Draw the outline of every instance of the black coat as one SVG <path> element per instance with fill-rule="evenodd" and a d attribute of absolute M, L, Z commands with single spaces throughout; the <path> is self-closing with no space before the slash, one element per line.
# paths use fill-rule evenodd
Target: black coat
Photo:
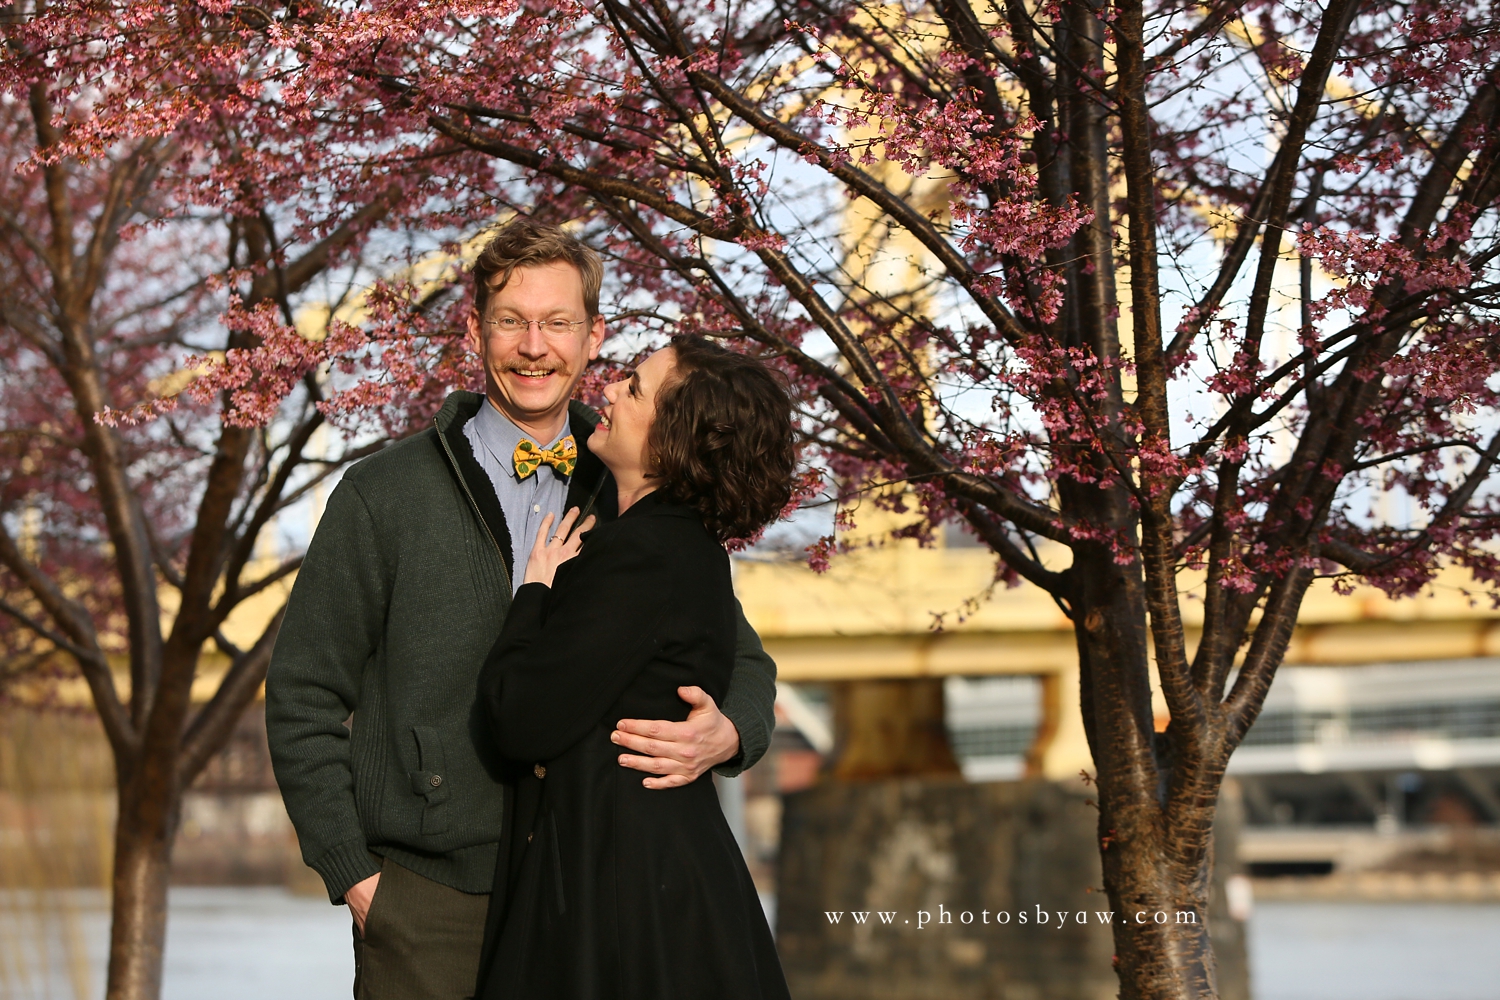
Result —
<path fill-rule="evenodd" d="M 483 1000 L 755 1000 L 789 996 L 764 913 L 709 776 L 677 789 L 643 788 L 643 773 L 619 766 L 610 734 L 620 718 L 685 720 L 688 708 L 675 692 L 680 685 L 698 685 L 719 702 L 727 689 L 735 653 L 736 614 L 727 555 L 691 509 L 659 501 L 653 493 L 588 535 L 580 555 L 559 567 L 553 587 L 527 583 L 517 592 L 509 616 L 481 674 L 480 693 L 500 752 L 511 764 L 515 792 L 501 845 L 477 996 Z"/>

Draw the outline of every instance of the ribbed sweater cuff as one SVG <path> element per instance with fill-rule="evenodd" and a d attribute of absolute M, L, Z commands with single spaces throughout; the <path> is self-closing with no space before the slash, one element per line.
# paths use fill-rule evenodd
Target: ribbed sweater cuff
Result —
<path fill-rule="evenodd" d="M 309 864 L 323 879 L 328 890 L 331 902 L 335 904 L 342 903 L 346 891 L 359 882 L 380 872 L 380 867 L 371 857 L 364 840 L 360 838 L 336 846 Z"/>
<path fill-rule="evenodd" d="M 736 703 L 736 699 L 727 699 L 722 711 L 735 725 L 740 737 L 740 750 L 736 755 L 713 769 L 714 773 L 727 778 L 735 777 L 757 762 L 767 749 L 769 736 L 758 714 Z"/>

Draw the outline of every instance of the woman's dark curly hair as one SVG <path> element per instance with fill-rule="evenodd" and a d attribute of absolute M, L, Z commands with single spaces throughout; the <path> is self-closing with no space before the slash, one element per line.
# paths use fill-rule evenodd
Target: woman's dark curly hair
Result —
<path fill-rule="evenodd" d="M 676 368 L 674 378 L 657 393 L 655 415 L 648 437 L 648 449 L 663 498 L 696 508 L 708 530 L 721 541 L 751 537 L 779 515 L 791 498 L 796 458 L 792 422 L 792 403 L 782 376 L 755 358 L 729 351 L 697 336 L 679 335 L 672 339 Z"/>

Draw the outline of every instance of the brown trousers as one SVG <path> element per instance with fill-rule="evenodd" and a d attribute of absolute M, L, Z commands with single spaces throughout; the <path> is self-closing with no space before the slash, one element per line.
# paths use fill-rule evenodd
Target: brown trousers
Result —
<path fill-rule="evenodd" d="M 489 896 L 462 892 L 420 876 L 388 859 L 383 859 L 381 876 L 366 919 L 364 936 L 353 931 L 355 965 L 354 1000 L 468 1000 L 475 990 Z"/>

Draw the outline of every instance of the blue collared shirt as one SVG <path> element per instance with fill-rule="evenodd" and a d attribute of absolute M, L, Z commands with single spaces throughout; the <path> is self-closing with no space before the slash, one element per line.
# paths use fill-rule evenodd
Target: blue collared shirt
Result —
<path fill-rule="evenodd" d="M 568 422 L 553 441 L 541 442 L 519 428 L 487 399 L 476 416 L 464 425 L 463 431 L 476 459 L 491 481 L 502 509 L 511 539 L 513 561 L 512 586 L 518 590 L 524 579 L 525 567 L 538 530 L 548 512 L 554 515 L 554 529 L 563 516 L 568 490 L 568 478 L 561 475 L 555 467 L 544 464 L 524 482 L 516 476 L 513 459 L 516 446 L 524 437 L 545 450 L 572 432 Z"/>

